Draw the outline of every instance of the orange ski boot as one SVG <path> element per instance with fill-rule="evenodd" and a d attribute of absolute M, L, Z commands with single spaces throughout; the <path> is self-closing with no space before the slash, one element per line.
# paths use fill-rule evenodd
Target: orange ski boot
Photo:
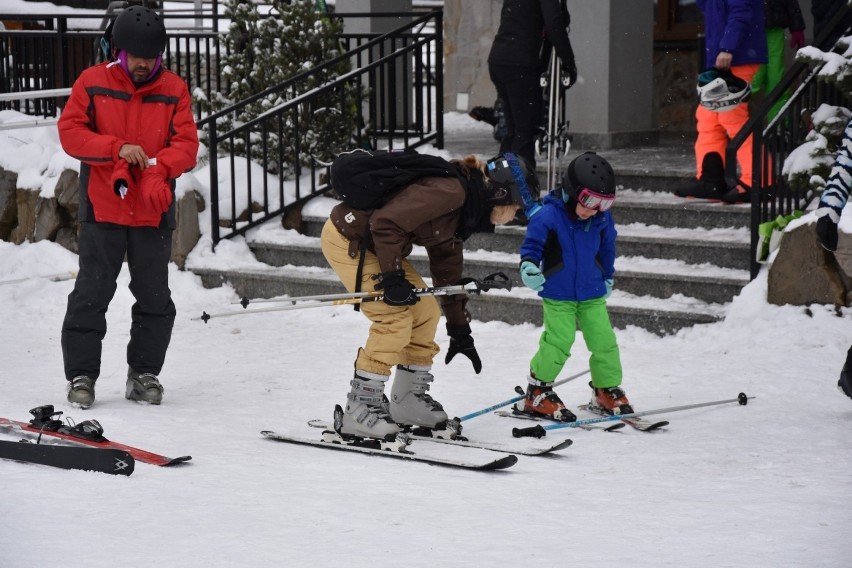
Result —
<path fill-rule="evenodd" d="M 540 416 L 563 422 L 572 422 L 577 420 L 576 415 L 567 408 L 552 388 L 552 383 L 544 383 L 530 376 L 525 398 L 515 404 L 515 409 L 519 412 L 533 416 Z"/>
<path fill-rule="evenodd" d="M 597 388 L 590 383 L 589 384 L 593 391 L 591 405 L 601 408 L 606 414 L 615 415 L 629 414 L 634 412 L 631 405 L 624 392 L 620 387 Z"/>

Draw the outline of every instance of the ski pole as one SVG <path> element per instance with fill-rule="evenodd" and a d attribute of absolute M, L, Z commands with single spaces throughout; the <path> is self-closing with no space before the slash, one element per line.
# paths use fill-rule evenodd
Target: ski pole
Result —
<path fill-rule="evenodd" d="M 365 298 L 373 296 L 379 296 L 383 294 L 379 291 L 369 292 L 345 293 L 306 296 L 283 298 L 274 298 L 250 299 L 245 296 L 236 302 L 232 302 L 232 304 L 239 304 L 246 308 L 249 304 L 264 303 L 294 303 L 306 301 L 316 301 L 335 300 L 355 298 Z"/>
<path fill-rule="evenodd" d="M 637 412 L 620 415 L 614 415 L 562 423 L 558 423 L 545 426 L 538 425 L 533 427 L 525 428 L 513 428 L 512 433 L 513 437 L 533 437 L 540 438 L 546 435 L 546 431 L 563 428 L 579 427 L 584 425 L 610 421 L 615 421 L 670 412 L 680 411 L 710 406 L 737 402 L 741 405 L 746 405 L 749 399 L 754 399 L 755 397 L 749 397 L 744 393 L 739 393 L 738 397 L 734 399 L 716 401 Z"/>
<path fill-rule="evenodd" d="M 76 278 L 78 272 L 72 271 L 68 271 L 50 275 L 28 277 L 10 280 L 0 281 L 0 285 L 12 284 L 27 281 L 36 278 L 44 278 L 54 282 L 62 281 Z"/>
<path fill-rule="evenodd" d="M 459 421 L 465 421 L 490 412 L 521 400 L 527 395 L 521 395 L 474 412 L 458 418 Z M 587 369 L 569 377 L 556 381 L 552 384 L 552 388 L 566 383 L 590 372 L 591 370 Z"/>
<path fill-rule="evenodd" d="M 358 304 L 375 301 L 382 301 L 384 297 L 383 292 L 346 293 L 314 296 L 297 297 L 280 301 L 295 302 L 290 305 L 258 309 L 210 314 L 203 312 L 201 316 L 191 319 L 195 321 L 200 320 L 206 323 L 211 319 L 216 318 L 259 313 L 353 304 Z M 438 296 L 462 294 L 470 292 L 478 293 L 496 288 L 511 290 L 511 282 L 505 274 L 499 272 L 490 275 L 481 280 L 471 279 L 465 279 L 464 283 L 445 287 L 436 287 L 414 288 L 413 293 L 419 296 Z M 299 302 L 311 298 L 315 298 L 314 300 Z"/>

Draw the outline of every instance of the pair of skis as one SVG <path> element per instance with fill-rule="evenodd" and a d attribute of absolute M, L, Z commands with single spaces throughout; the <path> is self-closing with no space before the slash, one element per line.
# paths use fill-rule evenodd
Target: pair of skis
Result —
<path fill-rule="evenodd" d="M 573 444 L 572 439 L 565 439 L 549 446 L 538 448 L 530 447 L 524 448 L 514 447 L 504 444 L 474 440 L 461 436 L 462 422 L 478 417 L 521 400 L 525 395 L 521 395 L 448 421 L 448 427 L 438 433 L 424 428 L 402 433 L 390 440 L 385 441 L 349 439 L 339 433 L 333 425 L 324 420 L 310 420 L 308 426 L 324 429 L 321 439 L 310 438 L 271 431 L 261 431 L 264 437 L 278 441 L 344 451 L 353 451 L 453 467 L 485 471 L 509 468 L 517 462 L 517 455 L 538 456 L 550 454 L 569 447 Z M 476 462 L 469 460 L 453 460 L 422 455 L 410 450 L 409 445 L 416 446 L 423 443 L 437 443 L 500 452 L 507 454 L 499 458 Z M 585 370 L 555 382 L 554 386 L 564 384 L 588 373 L 590 370 Z M 335 411 L 336 415 L 342 411 L 338 405 Z"/>
<path fill-rule="evenodd" d="M 569 123 L 566 117 L 566 92 L 570 86 L 570 78 L 562 74 L 562 63 L 556 52 L 552 47 L 547 71 L 541 75 L 540 82 L 543 92 L 545 117 L 535 142 L 536 155 L 545 157 L 546 169 L 545 187 L 549 190 L 558 186 L 559 160 L 569 153 L 571 145 L 571 141 L 568 133 Z"/>
<path fill-rule="evenodd" d="M 26 437 L 25 441 L 0 441 L 0 458 L 33 463 L 68 469 L 80 469 L 118 475 L 131 475 L 137 461 L 159 466 L 171 466 L 191 460 L 191 455 L 173 458 L 113 441 L 104 437 L 101 425 L 95 420 L 87 420 L 71 426 L 58 419 L 63 413 L 54 409 L 53 405 L 44 405 L 30 410 L 33 417 L 28 423 L 0 417 L 0 431 Z M 57 443 L 52 444 L 42 443 L 45 438 Z"/>

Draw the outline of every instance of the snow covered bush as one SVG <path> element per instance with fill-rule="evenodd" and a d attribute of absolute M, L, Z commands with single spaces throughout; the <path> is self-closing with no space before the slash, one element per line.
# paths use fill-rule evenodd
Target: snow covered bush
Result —
<path fill-rule="evenodd" d="M 316 11 L 314 0 L 273 0 L 269 2 L 225 0 L 225 14 L 232 21 L 221 42 L 225 52 L 219 59 L 226 90 L 206 102 L 209 112 L 214 113 L 234 105 L 334 58 L 342 53 L 339 41 L 342 23 Z M 351 146 L 358 113 L 354 95 L 357 86 L 344 86 L 319 94 L 292 108 L 282 111 L 278 108 L 298 96 L 320 87 L 351 70 L 349 60 L 344 60 L 320 72 L 312 73 L 283 90 L 276 90 L 223 117 L 217 123 L 217 132 L 221 134 L 266 114 L 263 124 L 252 128 L 250 135 L 234 137 L 219 148 L 264 163 L 270 172 L 287 177 L 298 172 L 300 166 L 330 161 L 337 153 Z"/>

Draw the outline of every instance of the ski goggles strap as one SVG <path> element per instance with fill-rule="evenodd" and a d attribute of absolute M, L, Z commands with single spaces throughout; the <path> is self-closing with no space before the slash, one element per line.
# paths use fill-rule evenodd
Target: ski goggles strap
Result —
<path fill-rule="evenodd" d="M 601 211 L 606 211 L 612 206 L 615 200 L 615 195 L 603 195 L 595 192 L 588 188 L 582 188 L 578 194 L 578 202 L 585 207 Z"/>

